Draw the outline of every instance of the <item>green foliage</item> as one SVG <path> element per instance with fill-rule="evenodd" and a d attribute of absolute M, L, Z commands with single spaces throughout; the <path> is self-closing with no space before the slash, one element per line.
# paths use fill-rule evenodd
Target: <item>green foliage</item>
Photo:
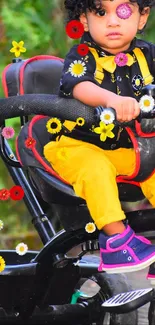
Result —
<path fill-rule="evenodd" d="M 0 77 L 4 67 L 12 61 L 13 55 L 8 51 L 11 49 L 13 40 L 19 41 L 23 39 L 27 52 L 22 57 L 23 59 L 37 55 L 46 54 L 64 57 L 67 52 L 74 42 L 66 36 L 64 25 L 63 4 L 63 0 L 13 0 L 0 0 L 0 7 L 1 12 L 0 21 Z M 9 200 L 5 202 L 0 202 L 0 219 L 2 219 L 6 225 L 4 228 L 3 233 L 13 233 L 28 230 L 32 227 L 30 222 L 29 215 L 23 203 L 19 201 L 15 202 Z M 0 166 L 0 188 L 4 187 L 9 189 L 14 185 L 9 174 L 1 159 Z M 144 36 L 143 34 L 141 37 L 153 42 L 155 41 L 154 37 L 155 23 L 152 11 Z M 19 126 L 18 119 L 12 119 L 6 124 L 14 127 L 17 135 L 19 131 Z M 15 150 L 14 145 L 14 138 L 8 141 L 10 142 L 13 152 Z M 0 96 L 3 96 L 2 86 L 0 88 Z"/>

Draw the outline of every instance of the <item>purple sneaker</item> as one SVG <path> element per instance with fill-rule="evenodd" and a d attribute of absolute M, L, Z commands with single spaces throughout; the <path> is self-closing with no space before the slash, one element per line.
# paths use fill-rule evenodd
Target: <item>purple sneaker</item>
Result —
<path fill-rule="evenodd" d="M 151 285 L 155 285 L 155 263 L 154 263 L 150 265 L 149 270 L 147 275 L 147 279 L 150 280 Z"/>
<path fill-rule="evenodd" d="M 138 271 L 147 267 L 155 261 L 155 245 L 152 245 L 151 242 L 144 237 L 140 236 L 136 236 L 134 231 L 128 225 L 126 229 L 122 234 L 118 234 L 111 236 L 107 236 L 102 232 L 100 232 L 99 239 L 101 261 L 100 265 L 98 269 L 100 271 L 105 271 L 108 273 L 114 273 L 129 272 Z"/>

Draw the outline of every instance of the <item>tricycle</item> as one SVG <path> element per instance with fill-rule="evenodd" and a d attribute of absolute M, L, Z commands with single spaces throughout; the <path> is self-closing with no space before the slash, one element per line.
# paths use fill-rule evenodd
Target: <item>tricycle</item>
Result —
<path fill-rule="evenodd" d="M 155 298 L 155 292 L 153 288 L 133 290 L 124 274 L 110 274 L 98 271 L 99 259 L 98 253 L 99 247 L 97 230 L 92 233 L 85 232 L 85 225 L 92 220 L 84 200 L 76 196 L 73 188 L 57 175 L 52 167 L 43 156 L 43 146 L 52 139 L 46 129 L 46 124 L 51 116 L 74 121 L 80 116 L 84 118 L 87 125 L 92 125 L 98 118 L 99 108 L 94 116 L 94 110 L 74 99 L 67 99 L 61 98 L 57 95 L 63 66 L 63 60 L 52 56 L 39 56 L 24 61 L 18 59 L 4 69 L 3 76 L 3 86 L 6 98 L 0 98 L 0 126 L 2 131 L 5 126 L 5 120 L 19 116 L 21 124 L 21 130 L 16 140 L 16 154 L 12 150 L 7 140 L 0 134 L 0 155 L 15 185 L 22 187 L 24 194 L 23 200 L 32 218 L 32 223 L 42 241 L 43 247 L 40 251 L 29 251 L 23 256 L 17 255 L 16 250 L 1 250 L 0 255 L 5 259 L 6 265 L 4 271 L 0 273 L 0 321 L 4 324 L 39 324 L 48 325 L 52 324 L 97 325 L 138 325 L 137 312 L 138 308 L 150 302 L 149 315 L 149 325 L 155 324 L 155 314 L 154 310 Z M 146 231 L 155 231 L 155 209 L 149 209 L 138 211 L 126 212 L 128 222 L 135 231 L 139 233 Z M 134 182 L 124 182 L 118 181 L 118 187 L 121 201 L 135 202 L 144 198 L 140 187 Z M 86 294 L 82 289 L 87 280 L 98 285 L 98 290 L 92 295 Z M 27 138 L 35 139 L 35 146 L 31 146 L 31 150 L 24 145 Z M 155 117 L 155 109 L 144 115 L 140 118 Z M 53 214 L 49 217 L 45 211 L 47 206 L 52 208 Z M 54 220 L 60 219 L 61 230 L 57 229 Z M 154 94 L 154 89 L 151 85 L 146 91 Z M 106 317 L 109 312 L 110 318 Z"/>

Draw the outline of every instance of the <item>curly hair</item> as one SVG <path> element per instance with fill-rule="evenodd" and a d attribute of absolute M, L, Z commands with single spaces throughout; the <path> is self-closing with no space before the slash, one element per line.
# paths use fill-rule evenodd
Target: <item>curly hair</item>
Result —
<path fill-rule="evenodd" d="M 68 22 L 75 19 L 75 20 L 79 20 L 79 18 L 82 13 L 86 13 L 86 10 L 98 12 L 102 9 L 102 0 L 65 0 L 64 3 L 65 9 L 67 13 L 67 19 L 66 17 L 67 22 Z M 138 3 L 140 13 L 142 13 L 142 12 L 145 7 L 150 7 L 151 9 L 154 5 L 155 7 L 155 0 L 129 0 L 132 2 L 137 2 L 137 5 Z M 108 1 L 112 1 L 114 0 L 110 0 Z"/>

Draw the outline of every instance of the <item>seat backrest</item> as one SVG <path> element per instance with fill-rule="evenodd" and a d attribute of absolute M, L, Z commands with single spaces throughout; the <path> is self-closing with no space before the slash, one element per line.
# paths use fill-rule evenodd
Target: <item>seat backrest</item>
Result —
<path fill-rule="evenodd" d="M 31 58 L 24 61 L 20 60 L 9 65 L 5 68 L 2 74 L 2 83 L 5 95 L 7 97 L 13 96 L 19 94 L 21 95 L 26 94 L 37 93 L 54 94 L 58 94 L 59 85 L 63 67 L 63 59 L 53 56 L 43 55 L 39 55 L 41 56 L 36 56 Z"/>

